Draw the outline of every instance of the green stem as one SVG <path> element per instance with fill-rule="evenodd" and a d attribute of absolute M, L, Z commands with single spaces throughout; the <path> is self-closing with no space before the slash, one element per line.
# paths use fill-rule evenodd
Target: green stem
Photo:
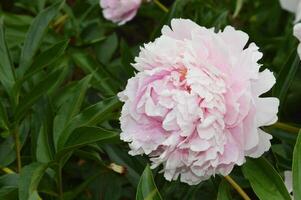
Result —
<path fill-rule="evenodd" d="M 154 3 L 162 10 L 167 13 L 169 12 L 169 9 L 162 4 L 159 0 L 154 0 Z"/>
<path fill-rule="evenodd" d="M 251 200 L 251 199 L 244 191 L 235 181 L 236 180 L 234 180 L 229 176 L 225 176 L 224 178 L 228 181 L 233 188 L 237 191 L 244 200 Z"/>
<path fill-rule="evenodd" d="M 280 122 L 278 122 L 273 125 L 271 126 L 288 132 L 295 133 L 299 133 L 300 129 L 300 128 L 292 126 L 292 125 L 287 124 Z"/>
<path fill-rule="evenodd" d="M 13 136 L 15 143 L 16 158 L 17 160 L 17 172 L 20 172 L 22 167 L 21 158 L 21 147 L 19 133 L 18 128 L 15 128 L 13 132 Z"/>

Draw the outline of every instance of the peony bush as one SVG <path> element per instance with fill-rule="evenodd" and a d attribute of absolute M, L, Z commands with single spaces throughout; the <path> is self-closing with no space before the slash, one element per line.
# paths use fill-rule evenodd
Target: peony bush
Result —
<path fill-rule="evenodd" d="M 300 104 L 301 98 L 300 49 L 301 33 L 299 0 L 252 1 L 178 0 L 104 0 L 29 1 L 23 0 L 7 1 L 0 1 L 0 200 L 31 200 L 35 199 L 52 200 L 92 200 L 96 199 L 113 200 L 157 200 L 161 199 L 190 200 L 198 199 L 211 200 L 251 200 L 280 200 L 301 199 L 301 167 Z"/>

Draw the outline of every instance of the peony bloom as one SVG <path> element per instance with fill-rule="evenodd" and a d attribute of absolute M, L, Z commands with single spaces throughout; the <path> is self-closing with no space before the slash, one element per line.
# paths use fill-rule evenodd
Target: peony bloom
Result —
<path fill-rule="evenodd" d="M 292 194 L 292 193 L 293 191 L 293 186 L 292 175 L 292 171 L 285 171 L 284 174 L 284 182 L 287 189 L 290 194 Z M 293 196 L 294 195 L 291 195 L 291 198 L 294 199 Z"/>
<path fill-rule="evenodd" d="M 258 97 L 269 90 L 275 82 L 274 76 L 269 70 L 259 71 L 260 66 L 257 62 L 262 56 L 255 44 L 251 43 L 248 47 L 244 48 L 248 40 L 248 35 L 229 26 L 221 32 L 216 33 L 213 29 L 208 29 L 200 26 L 190 20 L 180 19 L 172 19 L 171 28 L 164 26 L 162 30 L 162 35 L 153 42 L 145 44 L 133 65 L 139 72 L 129 80 L 125 90 L 118 94 L 121 101 L 125 102 L 120 116 L 121 128 L 121 139 L 129 143 L 131 155 L 145 154 L 149 156 L 154 168 L 162 164 L 164 175 L 167 180 L 176 180 L 180 175 L 180 180 L 191 185 L 197 184 L 215 174 L 228 175 L 235 165 L 243 165 L 246 156 L 259 157 L 271 147 L 270 140 L 272 136 L 263 131 L 258 127 L 270 125 L 276 122 L 279 102 L 277 98 L 264 98 Z"/>
<path fill-rule="evenodd" d="M 120 25 L 124 24 L 132 19 L 136 14 L 142 2 L 142 0 L 100 0 L 100 5 L 103 9 L 103 14 L 105 18 L 119 24 Z"/>
<path fill-rule="evenodd" d="M 282 8 L 290 12 L 295 14 L 295 23 L 299 21 L 301 18 L 301 0 L 280 0 L 280 4 Z"/>
<path fill-rule="evenodd" d="M 301 23 L 297 23 L 299 24 L 294 25 L 294 35 L 299 41 L 300 43 L 301 41 Z M 301 59 L 301 44 L 299 43 L 297 50 L 299 56 Z"/>

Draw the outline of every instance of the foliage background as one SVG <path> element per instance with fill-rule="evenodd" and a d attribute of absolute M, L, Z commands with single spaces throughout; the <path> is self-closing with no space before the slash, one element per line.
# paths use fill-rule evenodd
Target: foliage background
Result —
<path fill-rule="evenodd" d="M 301 154 L 300 139 L 296 146 L 294 158 L 293 153 L 301 120 L 301 80 L 299 59 L 296 52 L 297 42 L 292 33 L 294 16 L 282 10 L 277 0 L 161 0 L 169 9 L 168 13 L 163 12 L 154 3 L 144 4 L 132 21 L 123 26 L 118 26 L 104 19 L 102 15 L 98 0 L 73 0 L 61 1 L 39 0 L 1 0 L 0 5 L 0 137 L 0 199 L 51 199 L 102 199 L 106 200 L 123 199 L 187 199 L 221 200 L 241 198 L 222 177 L 217 176 L 195 186 L 188 186 L 177 181 L 171 182 L 165 181 L 159 169 L 149 171 L 147 157 L 132 157 L 127 154 L 128 146 L 120 141 L 118 137 L 120 131 L 118 119 L 121 105 L 115 95 L 124 88 L 128 79 L 135 73 L 131 65 L 142 44 L 152 40 L 160 34 L 160 29 L 172 19 L 178 17 L 191 19 L 200 25 L 219 30 L 229 24 L 248 33 L 251 41 L 256 43 L 264 54 L 262 61 L 263 67 L 271 69 L 277 77 L 277 83 L 269 95 L 277 96 L 281 101 L 278 124 L 263 128 L 274 136 L 272 148 L 263 158 L 249 161 L 242 167 L 236 167 L 231 175 L 252 199 L 290 199 L 281 178 L 285 170 L 292 170 L 292 160 L 296 169 L 293 174 L 295 188 L 294 195 L 301 195 L 301 175 L 300 170 Z M 127 170 L 120 174 L 112 169 L 112 162 L 121 166 Z"/>

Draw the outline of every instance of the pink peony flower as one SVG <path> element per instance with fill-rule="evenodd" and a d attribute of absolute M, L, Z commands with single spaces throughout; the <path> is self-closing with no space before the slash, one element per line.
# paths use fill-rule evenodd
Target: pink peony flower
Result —
<path fill-rule="evenodd" d="M 299 40 L 299 42 L 297 50 L 299 56 L 301 59 L 301 43 L 300 45 L 301 39 L 301 23 L 297 23 L 299 24 L 294 25 L 294 30 L 293 30 L 294 32 L 293 33 L 295 37 Z"/>
<path fill-rule="evenodd" d="M 136 14 L 142 2 L 142 0 L 100 0 L 100 5 L 103 9 L 103 14 L 105 18 L 119 24 L 120 25 L 124 24 L 132 19 Z"/>
<path fill-rule="evenodd" d="M 270 140 L 272 136 L 262 131 L 259 127 L 274 124 L 277 120 L 277 114 L 279 102 L 277 98 L 260 98 L 259 96 L 269 90 L 275 82 L 274 75 L 268 70 L 259 73 L 260 66 L 257 62 L 262 56 L 255 44 L 251 43 L 248 47 L 244 48 L 248 40 L 248 34 L 228 26 L 221 32 L 216 33 L 213 29 L 202 27 L 189 20 L 181 19 L 172 19 L 171 28 L 164 26 L 162 30 L 162 35 L 153 42 L 145 44 L 133 65 L 139 72 L 129 80 L 125 90 L 117 95 L 125 103 L 122 110 L 120 119 L 122 132 L 120 138 L 129 143 L 131 155 L 145 154 L 149 156 L 154 168 L 162 164 L 164 175 L 167 180 L 176 180 L 180 175 L 180 180 L 191 185 L 197 184 L 215 174 L 228 175 L 235 165 L 242 165 L 245 161 L 245 157 L 259 157 L 271 147 Z"/>
<path fill-rule="evenodd" d="M 283 9 L 295 14 L 295 21 L 294 21 L 295 23 L 301 20 L 301 0 L 280 0 L 280 4 Z"/>

